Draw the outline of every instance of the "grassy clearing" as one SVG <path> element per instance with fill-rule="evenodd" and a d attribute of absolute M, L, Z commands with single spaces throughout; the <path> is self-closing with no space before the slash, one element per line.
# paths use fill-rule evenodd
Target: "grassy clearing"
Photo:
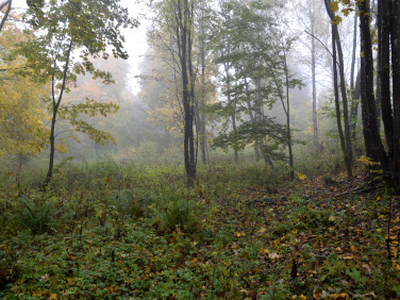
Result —
<path fill-rule="evenodd" d="M 200 168 L 198 185 L 191 191 L 182 187 L 185 181 L 183 167 L 167 166 L 159 167 L 120 165 L 111 160 L 92 164 L 66 165 L 57 172 L 50 191 L 45 194 L 33 188 L 19 190 L 9 182 L 2 188 L 0 206 L 0 298 L 43 299 L 103 299 L 126 298 L 187 299 L 197 298 L 216 299 L 345 299 L 400 298 L 400 262 L 398 257 L 400 228 L 399 199 L 380 193 L 378 189 L 367 189 L 357 179 L 352 182 L 338 181 L 332 178 L 299 181 L 285 186 L 273 184 L 286 173 L 268 173 L 262 165 L 213 165 Z"/>

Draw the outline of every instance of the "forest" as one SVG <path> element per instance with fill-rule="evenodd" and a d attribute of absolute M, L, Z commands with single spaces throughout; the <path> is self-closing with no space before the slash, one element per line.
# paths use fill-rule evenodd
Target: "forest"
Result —
<path fill-rule="evenodd" d="M 0 0 L 0 299 L 400 299 L 400 0 Z M 145 34 L 147 43 L 144 48 L 138 41 Z"/>

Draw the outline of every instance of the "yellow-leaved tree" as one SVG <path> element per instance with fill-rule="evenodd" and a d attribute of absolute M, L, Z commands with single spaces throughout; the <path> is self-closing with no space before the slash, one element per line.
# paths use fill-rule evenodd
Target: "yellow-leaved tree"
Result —
<path fill-rule="evenodd" d="M 11 58 L 10 53 L 16 44 L 24 40 L 24 35 L 21 30 L 14 26 L 6 26 L 0 34 L 0 136 L 0 155 L 17 155 L 21 156 L 39 153 L 43 150 L 48 132 L 45 128 L 46 114 L 41 100 L 47 94 L 45 84 L 39 84 L 26 77 L 20 75 L 19 72 L 26 68 L 26 61 L 21 57 L 15 57 Z"/>

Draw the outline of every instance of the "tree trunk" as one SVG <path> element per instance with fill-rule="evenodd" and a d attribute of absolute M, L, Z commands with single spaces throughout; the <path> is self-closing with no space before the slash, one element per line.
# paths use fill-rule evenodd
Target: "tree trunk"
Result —
<path fill-rule="evenodd" d="M 6 21 L 12 8 L 12 0 L 9 0 L 0 5 L 0 10 L 4 10 L 2 9 L 7 5 L 8 5 L 3 17 L 0 24 L 0 33 Z"/>
<path fill-rule="evenodd" d="M 201 71 L 201 100 L 197 101 L 199 106 L 199 120 L 198 124 L 199 128 L 200 144 L 201 152 L 201 156 L 203 164 L 207 164 L 207 149 L 206 122 L 204 108 L 205 108 L 206 94 L 206 76 L 205 72 L 206 68 L 205 47 L 204 39 L 205 31 L 203 21 L 203 16 L 200 23 L 200 29 L 202 37 L 201 36 L 200 47 Z"/>
<path fill-rule="evenodd" d="M 357 116 L 358 109 L 359 89 L 357 94 L 357 88 L 359 88 L 359 71 L 357 75 L 357 79 L 355 79 L 356 52 L 357 46 L 357 23 L 358 18 L 357 13 L 357 9 L 354 14 L 353 37 L 353 43 L 352 56 L 350 76 L 350 88 L 352 100 L 350 112 L 350 128 L 351 136 L 353 141 L 354 149 L 355 151 L 356 139 L 356 132 Z"/>
<path fill-rule="evenodd" d="M 317 151 L 319 151 L 319 140 L 318 133 L 317 112 L 317 99 L 316 90 L 317 92 L 316 83 L 316 44 L 314 36 L 315 36 L 315 21 L 313 12 L 310 11 L 311 29 L 311 60 L 312 82 L 312 109 L 313 127 L 314 139 L 316 150 Z"/>
<path fill-rule="evenodd" d="M 48 170 L 43 186 L 44 190 L 47 187 L 51 180 L 53 173 L 54 164 L 55 150 L 55 127 L 57 116 L 57 110 L 59 110 L 55 107 L 53 107 L 53 113 L 52 117 L 51 122 L 50 139 L 49 137 L 50 145 L 50 150 L 49 165 Z"/>
<path fill-rule="evenodd" d="M 182 84 L 182 102 L 184 110 L 184 155 L 185 167 L 187 178 L 187 184 L 189 187 L 193 187 L 196 177 L 196 155 L 194 137 L 194 119 L 195 115 L 194 106 L 194 78 L 192 62 L 192 40 L 191 31 L 193 6 L 190 6 L 188 0 L 178 0 L 175 13 L 177 22 L 176 35 L 181 70 Z"/>
<path fill-rule="evenodd" d="M 347 156 L 346 145 L 343 131 L 341 123 L 341 112 L 339 100 L 338 80 L 337 67 L 337 63 L 336 44 L 336 40 L 334 31 L 332 29 L 332 46 L 333 62 L 334 92 L 335 101 L 336 119 L 337 125 L 340 141 L 340 143 L 346 166 L 347 174 L 349 178 L 351 175 L 351 169 L 349 168 Z"/>
<path fill-rule="evenodd" d="M 341 91 L 343 108 L 344 128 L 346 151 L 345 157 L 346 161 L 347 173 L 349 180 L 352 176 L 353 152 L 351 138 L 350 124 L 348 108 L 348 102 L 347 98 L 346 85 L 344 71 L 344 62 L 343 53 L 340 41 L 338 29 L 336 24 L 333 25 L 335 33 L 336 43 L 339 59 L 340 86 Z"/>
<path fill-rule="evenodd" d="M 224 63 L 224 68 L 225 74 L 227 81 L 226 85 L 228 105 L 232 105 L 232 107 L 233 111 L 231 116 L 233 133 L 235 134 L 237 130 L 236 121 L 236 105 L 233 101 L 230 92 L 231 87 L 230 84 L 230 78 L 229 67 L 228 63 Z M 234 161 L 237 163 L 239 159 L 239 155 L 237 149 L 236 151 L 236 147 L 234 147 Z M 221 49 L 221 56 L 223 56 L 223 52 Z"/>
<path fill-rule="evenodd" d="M 285 76 L 286 96 L 286 116 L 287 136 L 287 140 L 289 156 L 289 164 L 291 168 L 290 175 L 290 180 L 294 180 L 295 176 L 294 163 L 292 147 L 292 136 L 291 132 L 290 113 L 290 105 L 289 76 L 289 72 L 286 59 L 286 55 L 285 51 L 283 51 L 284 55 L 283 59 Z"/>
<path fill-rule="evenodd" d="M 334 14 L 330 6 L 331 0 L 325 0 L 325 4 L 327 12 L 330 18 L 332 23 L 331 27 L 332 33 L 333 66 L 334 82 L 335 104 L 337 125 L 340 139 L 341 146 L 344 157 L 348 179 L 352 177 L 352 149 L 350 127 L 347 98 L 345 85 L 344 68 L 344 64 L 342 48 L 340 42 L 339 34 L 337 26 L 334 22 L 335 18 Z M 345 129 L 344 134 L 342 129 L 341 120 L 341 112 L 339 98 L 339 91 L 338 89 L 339 85 L 337 69 L 337 53 L 339 56 L 339 64 L 340 82 L 340 86 L 343 104 L 343 112 Z"/>
<path fill-rule="evenodd" d="M 187 52 L 188 54 L 187 59 L 188 73 L 189 77 L 188 86 L 188 112 L 186 115 L 186 120 L 188 123 L 188 134 L 189 156 L 189 163 L 187 171 L 188 177 L 187 182 L 188 186 L 193 186 L 196 178 L 197 152 L 195 149 L 194 128 L 194 120 L 195 112 L 194 114 L 195 92 L 195 75 L 193 71 L 192 58 L 192 47 L 193 49 L 192 38 L 193 2 L 189 5 L 189 0 L 184 0 L 185 6 L 184 4 L 185 11 L 184 26 L 186 27 L 187 37 Z"/>
<path fill-rule="evenodd" d="M 234 105 L 233 111 L 234 111 L 232 115 L 231 114 L 232 124 L 232 129 L 234 133 L 235 134 L 237 130 L 236 121 L 236 111 L 235 113 L 236 108 L 234 104 L 233 107 Z M 234 151 L 234 159 L 236 163 L 238 162 L 239 158 L 238 151 L 235 146 Z"/>
<path fill-rule="evenodd" d="M 350 116 L 350 128 L 352 136 L 355 145 L 356 137 L 356 130 L 358 113 L 359 105 L 359 100 L 361 96 L 361 70 L 359 70 L 357 75 L 356 80 L 353 86 L 353 88 L 351 88 L 351 93 L 353 101 L 351 105 Z"/>
<path fill-rule="evenodd" d="M 54 163 L 55 149 L 55 137 L 56 139 L 55 130 L 55 126 L 56 124 L 58 111 L 62 100 L 66 85 L 71 53 L 73 44 L 71 39 L 66 55 L 66 62 L 64 67 L 63 78 L 58 98 L 56 96 L 56 84 L 54 70 L 52 75 L 52 111 L 51 128 L 49 142 L 50 140 L 50 149 L 49 166 L 47 174 L 44 182 L 42 188 L 45 190 L 50 182 L 53 174 Z M 57 55 L 54 60 L 54 69 L 56 68 Z"/>
<path fill-rule="evenodd" d="M 257 112 L 254 112 L 254 115 L 253 112 L 253 108 L 251 104 L 251 101 L 249 96 L 246 97 L 247 106 L 249 114 L 250 120 L 252 122 L 256 122 L 257 120 Z M 260 102 L 260 92 L 259 90 L 261 85 L 260 80 L 255 80 L 255 85 L 257 96 L 257 100 L 259 104 Z M 260 159 L 259 143 L 260 142 L 256 141 L 254 147 L 256 161 L 259 161 Z M 245 85 L 246 91 L 249 95 L 249 85 L 246 79 L 245 80 Z"/>
<path fill-rule="evenodd" d="M 380 162 L 383 170 L 387 173 L 388 165 L 388 160 L 380 136 L 378 129 L 376 113 L 376 105 L 374 95 L 373 77 L 374 73 L 370 27 L 370 17 L 369 0 L 365 0 L 357 3 L 358 7 L 360 20 L 361 48 L 362 88 L 362 107 L 363 113 L 364 135 L 365 142 L 367 153 L 367 155 L 375 161 Z"/>
<path fill-rule="evenodd" d="M 394 132 L 391 102 L 390 87 L 390 44 L 389 11 L 389 0 L 380 0 L 378 3 L 378 18 L 377 22 L 378 30 L 378 71 L 379 93 L 377 93 L 377 97 L 381 105 L 385 136 L 389 151 L 389 157 L 393 152 L 393 140 Z"/>
<path fill-rule="evenodd" d="M 400 184 L 400 2 L 397 0 L 391 0 L 390 4 L 391 4 L 390 8 L 391 16 L 390 25 L 391 35 L 392 57 L 392 70 L 393 92 L 393 105 L 394 127 L 393 149 L 391 163 L 391 167 L 392 177 L 395 185 L 399 188 Z"/>

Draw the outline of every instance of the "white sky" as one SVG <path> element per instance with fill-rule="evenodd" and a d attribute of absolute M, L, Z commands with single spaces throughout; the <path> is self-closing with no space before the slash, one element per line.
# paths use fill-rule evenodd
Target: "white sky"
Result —
<path fill-rule="evenodd" d="M 131 89 L 135 94 L 139 92 L 139 80 L 134 78 L 134 76 L 139 75 L 139 71 L 138 66 L 140 62 L 142 54 L 144 55 L 148 47 L 146 39 L 146 31 L 150 23 L 140 16 L 147 15 L 146 5 L 142 4 L 134 3 L 138 1 L 130 0 L 122 0 L 122 5 L 128 8 L 130 15 L 135 18 L 139 18 L 141 23 L 138 28 L 128 29 L 124 31 L 125 41 L 126 39 L 125 48 L 129 55 L 129 59 L 128 61 L 131 66 L 131 72 L 128 76 L 128 80 L 131 84 L 130 85 Z"/>

